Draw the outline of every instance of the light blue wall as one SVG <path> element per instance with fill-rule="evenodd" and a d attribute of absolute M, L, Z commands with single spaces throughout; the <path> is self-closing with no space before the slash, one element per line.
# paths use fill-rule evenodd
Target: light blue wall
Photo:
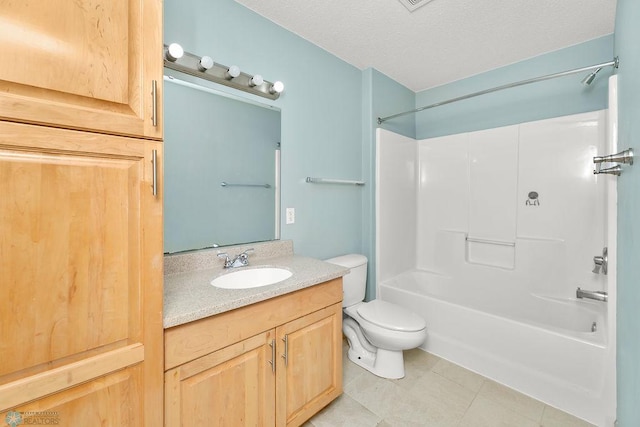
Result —
<path fill-rule="evenodd" d="M 416 138 L 416 115 L 414 114 L 403 116 L 390 121 L 385 122 L 379 126 L 377 123 L 377 118 L 394 114 L 399 112 L 413 109 L 416 101 L 416 94 L 410 90 L 381 73 L 376 70 L 371 70 L 371 75 L 373 92 L 371 108 L 373 115 L 373 123 L 374 127 L 380 127 L 396 133 L 412 138 Z"/>
<path fill-rule="evenodd" d="M 584 86 L 580 84 L 583 74 L 573 75 L 505 90 L 431 109 L 416 113 L 416 134 L 419 139 L 484 129 L 596 110 L 606 108 L 608 84 L 607 76 L 611 74 L 611 68 L 603 69 L 591 86 Z M 531 78 L 613 60 L 613 34 L 503 67 L 445 85 L 420 92 L 416 96 L 416 108 L 471 93 Z"/>
<path fill-rule="evenodd" d="M 618 410 L 619 427 L 631 427 L 640 426 L 640 226 L 640 171 L 635 164 L 631 167 L 625 167 L 624 172 L 618 179 L 618 248 L 617 329 L 618 335 L 617 362 Z M 631 147 L 640 151 L 640 79 L 640 52 L 639 48 L 640 34 L 640 3 L 636 0 L 618 0 L 617 7 L 615 33 L 615 53 L 620 56 L 619 81 L 619 145 L 621 149 Z"/>
<path fill-rule="evenodd" d="M 256 14 L 231 0 L 164 0 L 164 43 L 178 42 L 190 53 L 212 56 L 216 62 L 228 65 L 237 65 L 246 73 L 260 73 L 269 81 L 282 80 L 285 85 L 285 91 L 279 100 L 273 102 L 282 112 L 282 208 L 294 207 L 296 211 L 296 223 L 291 225 L 282 224 L 282 239 L 293 239 L 295 253 L 322 258 L 353 252 L 362 252 L 362 209 L 364 189 L 356 186 L 323 185 L 305 183 L 306 176 L 348 179 L 362 179 L 362 72 L 325 51 Z"/>

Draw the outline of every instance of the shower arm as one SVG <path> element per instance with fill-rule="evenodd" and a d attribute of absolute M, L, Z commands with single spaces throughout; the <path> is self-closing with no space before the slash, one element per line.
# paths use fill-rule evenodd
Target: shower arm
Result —
<path fill-rule="evenodd" d="M 618 69 L 619 63 L 619 58 L 615 57 L 613 61 L 598 64 L 542 76 L 507 84 L 446 100 L 411 110 L 384 117 L 378 117 L 377 121 L 379 125 L 388 120 L 410 114 L 460 101 L 498 91 L 534 83 L 547 80 L 585 72 L 611 66 Z"/>

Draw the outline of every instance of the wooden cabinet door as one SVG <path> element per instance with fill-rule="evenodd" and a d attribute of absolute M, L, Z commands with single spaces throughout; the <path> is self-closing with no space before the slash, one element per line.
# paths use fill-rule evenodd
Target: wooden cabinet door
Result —
<path fill-rule="evenodd" d="M 276 411 L 276 426 L 299 426 L 342 393 L 342 355 L 341 340 L 342 310 L 340 302 L 276 328 L 279 351 L 276 388 L 278 397 Z"/>
<path fill-rule="evenodd" d="M 270 330 L 227 347 L 165 372 L 165 425 L 169 427 L 183 427 L 273 426 L 275 421 L 274 413 L 275 403 L 275 372 L 273 368 L 274 346 L 274 331 Z"/>
<path fill-rule="evenodd" d="M 162 414 L 158 410 L 162 402 L 162 204 L 161 197 L 152 195 L 152 150 L 157 150 L 159 163 L 161 159 L 160 144 L 133 139 L 0 121 L 0 345 L 0 416 L 4 417 L 7 411 L 41 408 L 58 408 L 61 425 L 136 425 L 156 426 L 162 424 Z M 79 411 L 87 411 L 83 418 L 74 419 Z M 104 419 L 103 423 L 82 421 Z"/>
<path fill-rule="evenodd" d="M 157 99 L 161 101 L 162 72 L 162 5 L 160 0 L 125 0 L 37 1 L 3 0 L 0 4 L 0 44 L 3 48 L 3 59 L 0 63 L 0 119 L 125 135 L 161 139 L 161 127 L 153 125 L 154 105 L 160 108 L 161 102 L 154 103 L 152 99 L 153 81 L 157 82 Z M 161 117 L 161 111 L 155 111 L 155 118 Z"/>
<path fill-rule="evenodd" d="M 143 365 L 139 364 L 107 374 L 63 391 L 42 397 L 24 404 L 14 406 L 11 410 L 0 412 L 0 420 L 7 422 L 7 426 L 20 425 L 95 426 L 133 427 L 144 426 L 145 414 L 139 409 L 144 407 L 142 396 L 139 392 L 143 375 L 141 371 Z M 131 357 L 140 357 L 142 353 L 133 349 L 126 349 L 131 352 Z M 22 421 L 13 424 L 8 421 L 12 419 Z M 30 379 L 28 383 L 32 385 L 38 382 Z M 74 369 L 72 375 L 76 376 L 78 369 Z M 91 376 L 95 377 L 94 371 Z"/>

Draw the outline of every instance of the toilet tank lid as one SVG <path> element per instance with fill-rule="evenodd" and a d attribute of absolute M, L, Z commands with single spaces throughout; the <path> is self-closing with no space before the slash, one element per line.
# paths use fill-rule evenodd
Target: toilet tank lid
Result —
<path fill-rule="evenodd" d="M 381 300 L 376 299 L 363 304 L 357 309 L 357 313 L 364 319 L 378 326 L 388 329 L 397 331 L 412 332 L 421 331 L 426 327 L 426 323 L 424 319 L 418 315 L 400 306 Z"/>
<path fill-rule="evenodd" d="M 356 254 L 349 254 L 324 260 L 326 262 L 350 268 L 358 267 L 367 263 L 367 259 L 364 255 Z"/>

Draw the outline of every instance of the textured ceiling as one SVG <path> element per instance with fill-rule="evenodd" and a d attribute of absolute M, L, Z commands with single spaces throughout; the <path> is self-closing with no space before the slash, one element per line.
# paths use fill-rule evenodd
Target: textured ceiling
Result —
<path fill-rule="evenodd" d="M 239 3 L 322 48 L 360 69 L 374 68 L 416 92 L 440 85 L 612 33 L 614 26 L 616 0 L 432 0 L 411 13 L 397 0 L 235 0 Z"/>

